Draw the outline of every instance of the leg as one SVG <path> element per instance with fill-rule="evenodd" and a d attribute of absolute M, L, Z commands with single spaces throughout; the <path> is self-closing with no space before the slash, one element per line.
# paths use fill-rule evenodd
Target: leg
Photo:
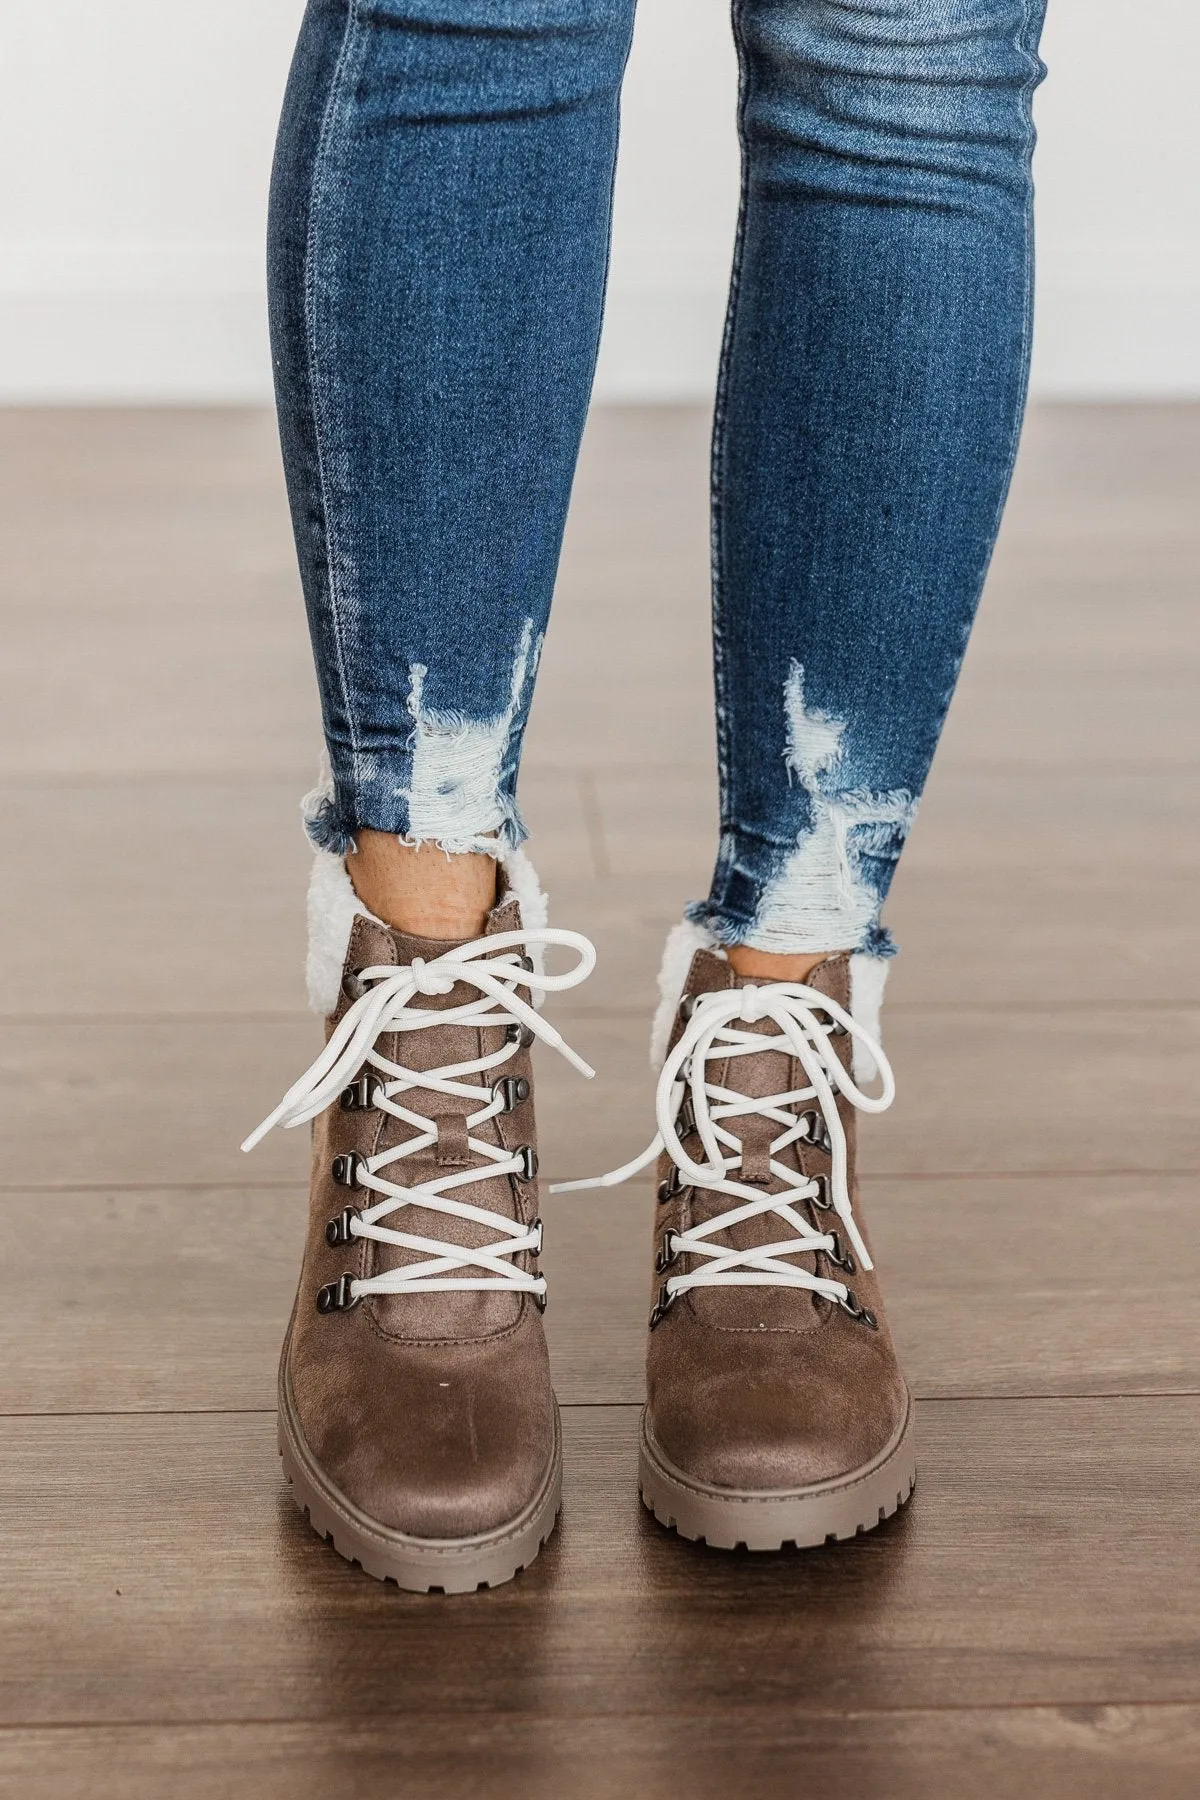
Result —
<path fill-rule="evenodd" d="M 969 632 L 1011 472 L 1025 391 L 1030 335 L 1032 90 L 1042 71 L 1035 52 L 1043 0 L 734 0 L 742 74 L 743 204 L 714 435 L 715 645 L 723 834 L 710 896 L 680 929 L 664 969 L 658 1228 L 660 1286 L 651 1319 L 641 1465 L 642 1494 L 659 1518 L 714 1544 L 818 1543 L 876 1525 L 906 1499 L 914 1478 L 909 1398 L 888 1333 L 868 1246 L 855 1216 L 854 1113 L 886 1107 L 893 1089 L 886 1058 L 864 1025 L 891 947 L 878 915 L 922 789 Z M 858 1081 L 877 1066 L 883 1090 L 873 1099 Z M 687 997 L 671 1024 L 671 980 Z"/>
<path fill-rule="evenodd" d="M 415 936 L 440 939 L 469 939 L 481 934 L 497 896 L 496 861 L 486 852 L 445 854 L 433 843 L 408 844 L 394 834 L 359 828 L 345 863 L 355 891 L 369 911 L 394 928 Z"/>
<path fill-rule="evenodd" d="M 281 1360 L 278 1419 L 286 1472 L 315 1526 L 371 1572 L 410 1588 L 462 1591 L 508 1579 L 534 1556 L 555 1522 L 561 1489 L 561 1448 L 544 1331 L 530 1045 L 539 1036 L 587 1070 L 529 1004 L 547 986 L 573 986 L 595 959 L 587 940 L 547 929 L 521 856 L 516 773 L 595 359 L 605 276 L 619 93 L 633 0 L 310 0 L 285 104 L 271 202 L 271 317 L 284 456 L 321 695 L 330 775 L 305 809 L 317 853 L 310 895 L 310 997 L 327 1018 L 326 1048 L 264 1125 L 313 1123 L 312 1203 L 299 1295 Z M 547 941 L 577 950 L 576 969 L 548 977 L 537 960 Z"/>
<path fill-rule="evenodd" d="M 308 810 L 313 842 L 340 856 L 364 829 L 465 854 L 514 847 L 524 835 L 516 800 L 517 763 L 551 595 L 600 328 L 621 79 L 631 26 L 631 0 L 310 0 L 285 103 L 272 190 L 270 235 L 271 321 L 282 441 L 332 774 Z M 384 841 L 356 871 L 367 882 L 369 905 L 434 868 Z"/>
<path fill-rule="evenodd" d="M 722 842 L 710 896 L 692 915 L 725 943 L 781 953 L 850 949 L 886 954 L 891 947 L 877 920 L 929 768 L 983 583 L 1013 465 L 1028 373 L 1032 261 L 1029 96 L 1042 71 L 1035 50 L 1045 0 L 737 0 L 745 196 L 714 436 L 715 647 L 722 782 Z"/>

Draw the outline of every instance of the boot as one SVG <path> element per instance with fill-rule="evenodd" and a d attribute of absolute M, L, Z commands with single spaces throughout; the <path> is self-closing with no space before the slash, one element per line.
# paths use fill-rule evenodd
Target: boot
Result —
<path fill-rule="evenodd" d="M 278 1389 L 280 1452 L 295 1498 L 318 1532 L 369 1573 L 407 1589 L 463 1592 L 507 1581 L 532 1560 L 553 1529 L 561 1501 L 561 1442 L 542 1319 L 547 1285 L 537 1266 L 541 1242 L 530 1044 L 539 1036 L 591 1073 L 530 1004 L 546 988 L 572 986 L 591 972 L 595 951 L 577 934 L 524 926 L 515 894 L 502 892 L 481 939 L 460 943 L 408 937 L 358 907 L 341 863 L 325 857 L 321 880 L 342 885 L 335 898 L 349 928 L 337 1002 L 326 1023 L 326 1049 L 245 1147 L 275 1124 L 314 1123 L 310 1219 L 299 1289 L 281 1358 Z M 548 941 L 576 949 L 580 962 L 565 976 L 547 976 L 533 961 Z"/>
<path fill-rule="evenodd" d="M 694 954 L 675 1015 L 658 1090 L 658 1135 L 646 1154 L 588 1187 L 622 1182 L 658 1154 L 653 1293 L 640 1450 L 640 1491 L 647 1508 L 681 1535 L 722 1548 L 774 1549 L 849 1537 L 880 1523 L 909 1497 L 915 1478 L 910 1397 L 897 1363 L 861 1222 L 855 1179 L 855 1109 L 883 1110 L 895 1088 L 883 1051 L 850 1013 L 849 956 L 830 957 L 800 983 L 739 979 L 723 954 L 703 948 Z M 877 1098 L 863 1092 L 850 1071 L 853 1044 L 884 1081 Z"/>

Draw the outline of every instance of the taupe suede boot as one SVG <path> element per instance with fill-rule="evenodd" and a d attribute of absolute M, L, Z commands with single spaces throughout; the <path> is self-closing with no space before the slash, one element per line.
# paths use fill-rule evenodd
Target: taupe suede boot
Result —
<path fill-rule="evenodd" d="M 886 1058 L 851 1017 L 848 956 L 830 957 L 800 985 L 739 979 L 724 956 L 702 949 L 693 957 L 660 1085 L 659 1123 L 666 1149 L 658 1160 L 654 1288 L 640 1457 L 640 1488 L 645 1503 L 662 1523 L 715 1546 L 769 1550 L 850 1537 L 881 1522 L 909 1497 L 915 1478 L 910 1396 L 898 1366 L 861 1222 L 855 1178 L 855 1108 L 887 1105 L 893 1088 Z M 884 1095 L 869 1100 L 851 1077 L 852 1046 L 857 1040 L 883 1072 Z M 700 1180 L 720 1160 L 726 1165 L 721 1189 Z"/>
<path fill-rule="evenodd" d="M 527 1002 L 543 988 L 573 985 L 590 971 L 595 953 L 577 934 L 523 927 L 517 899 L 508 892 L 491 913 L 484 938 L 464 944 L 406 937 L 353 906 L 338 1001 L 326 1025 L 327 1048 L 248 1145 L 273 1123 L 314 1121 L 310 1219 L 299 1290 L 281 1357 L 278 1394 L 280 1451 L 296 1499 L 318 1532 L 371 1574 L 419 1591 L 461 1592 L 506 1581 L 533 1559 L 553 1528 L 562 1498 L 560 1431 L 542 1322 L 546 1285 L 537 1268 L 541 1239 L 530 1045 L 540 1035 L 589 1071 Z M 579 950 L 580 964 L 566 976 L 546 976 L 531 957 L 550 941 Z"/>

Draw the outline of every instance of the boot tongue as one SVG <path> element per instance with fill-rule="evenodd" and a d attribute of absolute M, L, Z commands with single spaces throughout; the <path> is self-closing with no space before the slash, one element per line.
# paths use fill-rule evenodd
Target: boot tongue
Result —
<path fill-rule="evenodd" d="M 477 1335 L 481 1330 L 500 1329 L 515 1318 L 519 1299 L 499 1291 L 476 1290 L 454 1293 L 375 1296 L 372 1303 L 385 1329 L 406 1336 Z M 381 1176 L 407 1188 L 482 1162 L 466 1145 L 466 1119 L 488 1101 L 482 1085 L 476 1098 L 414 1090 L 398 1098 L 411 1111 L 439 1122 L 439 1144 L 383 1167 Z M 396 1064 L 421 1073 L 475 1060 L 499 1047 L 502 1025 L 486 1029 L 452 1022 L 446 1026 L 381 1035 L 376 1044 L 381 1055 Z M 434 939 L 407 934 L 361 916 L 355 922 L 346 964 L 350 969 L 383 965 L 406 966 L 418 958 L 427 963 L 478 939 Z M 420 1206 L 406 1205 L 379 1222 L 384 1226 L 462 1246 L 477 1247 L 495 1240 L 495 1229 Z M 454 1198 L 510 1218 L 518 1216 L 513 1182 L 505 1175 L 452 1190 Z M 413 1010 L 446 1011 L 480 999 L 476 987 L 460 981 L 444 994 L 416 994 L 408 1003 Z M 371 1273 L 376 1274 L 423 1259 L 425 1254 L 384 1243 L 370 1244 Z M 482 936 L 490 937 L 522 927 L 516 898 L 507 895 L 490 911 Z M 406 1143 L 415 1133 L 407 1123 L 383 1113 L 373 1149 L 376 1153 Z M 473 1136 L 499 1146 L 503 1141 L 495 1119 L 474 1128 Z M 496 1074 L 526 1072 L 526 1052 L 522 1051 Z M 480 1083 L 478 1074 L 462 1079 Z"/>
<path fill-rule="evenodd" d="M 785 1051 L 765 1050 L 760 1053 L 735 1057 L 709 1065 L 711 1080 L 749 1098 L 764 1098 L 809 1085 L 803 1067 Z M 743 1140 L 743 1168 L 738 1179 L 773 1191 L 783 1185 L 768 1173 L 769 1146 L 785 1127 L 761 1115 L 751 1114 L 729 1122 L 729 1128 Z M 689 998 L 703 993 L 769 987 L 762 976 L 738 976 L 725 957 L 703 950 L 694 957 L 684 994 Z M 804 984 L 848 1008 L 848 959 L 844 954 L 830 957 L 811 971 Z M 770 1017 L 753 1021 L 738 1018 L 730 1022 L 733 1029 L 770 1038 L 779 1036 L 779 1025 Z M 784 1152 L 785 1162 L 797 1166 L 796 1150 Z M 678 1021 L 677 1035 L 684 1024 Z"/>
<path fill-rule="evenodd" d="M 812 1308 L 797 1303 L 805 1297 L 788 1288 L 693 1289 L 692 1298 L 698 1310 L 713 1324 L 742 1329 L 752 1311 L 754 1324 L 762 1328 L 803 1329 L 817 1321 Z M 766 1050 L 709 1063 L 709 1082 L 750 1098 L 765 1098 L 810 1085 L 801 1064 L 785 1051 Z M 742 1167 L 729 1177 L 766 1193 L 782 1191 L 786 1184 L 769 1172 L 770 1146 L 786 1127 L 756 1113 L 729 1120 L 726 1128 L 742 1141 Z M 739 977 L 724 957 L 701 951 L 694 959 L 685 990 L 686 995 L 770 986 L 762 977 Z M 746 1249 L 787 1238 L 790 1228 L 775 1214 L 769 1213 L 747 1220 L 721 1234 L 719 1241 L 732 1248 Z M 844 1005 L 848 992 L 847 958 L 838 956 L 821 963 L 806 979 L 806 985 Z M 728 1196 L 704 1190 L 693 1193 L 690 1210 L 697 1223 L 732 1208 L 736 1203 Z M 770 1019 L 729 1021 L 731 1029 L 770 1038 L 779 1036 L 778 1024 Z M 776 1158 L 791 1169 L 804 1170 L 809 1153 L 792 1146 Z M 815 1256 L 788 1258 L 796 1267 L 815 1273 Z M 827 1166 L 823 1158 L 808 1173 Z"/>
<path fill-rule="evenodd" d="M 732 1058 L 708 1063 L 709 1081 L 751 1098 L 760 1098 L 791 1090 L 793 1059 L 781 1051 L 766 1051 Z M 783 1128 L 771 1120 L 753 1114 L 729 1121 L 728 1128 L 743 1141 L 743 1170 L 734 1177 L 766 1189 L 782 1185 L 769 1174 L 769 1146 Z M 764 986 L 761 979 L 737 976 L 725 956 L 702 950 L 694 957 L 685 988 L 685 997 L 692 998 L 707 993 Z M 737 1019 L 730 1022 L 731 1028 L 768 1037 L 778 1035 L 778 1025 L 770 1018 L 751 1022 Z M 726 1197 L 705 1195 L 704 1217 L 730 1205 Z M 757 1221 L 750 1221 L 742 1230 L 756 1230 L 754 1242 L 770 1242 L 770 1236 L 757 1233 Z M 684 1029 L 682 1015 L 676 1025 L 676 1036 Z"/>
<path fill-rule="evenodd" d="M 761 1098 L 788 1092 L 796 1083 L 794 1058 L 774 1049 L 730 1058 L 721 1067 L 720 1081 L 727 1088 L 751 1098 Z M 740 1137 L 742 1144 L 742 1167 L 734 1178 L 769 1192 L 782 1185 L 769 1169 L 770 1145 L 783 1129 L 776 1121 L 758 1114 L 749 1114 L 729 1122 L 729 1128 Z M 740 1018 L 730 1022 L 733 1029 L 766 1037 L 779 1037 L 779 1027 L 772 1018 L 749 1021 Z M 735 976 L 732 985 L 736 990 L 762 987 L 761 980 Z M 788 1162 L 795 1159 L 785 1152 Z"/>

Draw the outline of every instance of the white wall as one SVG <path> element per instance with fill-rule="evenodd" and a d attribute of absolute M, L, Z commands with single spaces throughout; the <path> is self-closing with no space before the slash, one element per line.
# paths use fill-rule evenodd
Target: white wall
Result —
<path fill-rule="evenodd" d="M 158 0 L 3 0 L 0 40 L 0 398 L 42 400 L 261 398 L 268 390 L 261 270 L 265 193 L 275 118 L 302 0 L 206 0 L 203 6 L 166 7 Z M 1200 394 L 1200 187 L 1192 89 L 1200 55 L 1200 8 L 1191 0 L 1052 0 L 1044 47 L 1052 76 L 1039 95 L 1039 333 L 1034 375 L 1039 392 L 1071 395 Z M 712 386 L 737 188 L 732 111 L 735 75 L 724 0 L 643 0 L 627 91 L 609 320 L 602 356 L 601 389 L 609 397 L 702 396 Z"/>

